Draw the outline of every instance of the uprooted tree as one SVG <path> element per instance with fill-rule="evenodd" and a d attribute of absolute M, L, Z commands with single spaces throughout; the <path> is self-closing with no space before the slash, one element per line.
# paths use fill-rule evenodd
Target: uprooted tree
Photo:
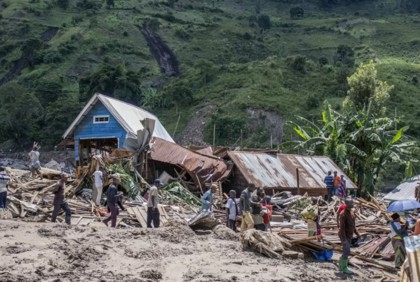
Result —
<path fill-rule="evenodd" d="M 385 170 L 386 164 L 392 162 L 406 165 L 407 171 L 411 171 L 412 165 L 417 163 L 417 157 L 419 153 L 418 142 L 404 133 L 408 128 L 407 126 L 401 127 L 399 117 L 388 117 L 384 106 L 389 97 L 392 86 L 376 78 L 377 73 L 374 63 L 370 62 L 359 67 L 353 75 L 348 78 L 349 87 L 348 94 L 343 104 L 342 112 L 334 111 L 328 101 L 324 102 L 322 114 L 322 120 L 319 124 L 298 116 L 298 122 L 289 122 L 295 132 L 300 136 L 301 140 L 293 141 L 295 149 L 304 149 L 309 155 L 327 155 L 343 168 L 346 172 L 358 186 L 358 195 L 374 194 L 379 174 Z"/>

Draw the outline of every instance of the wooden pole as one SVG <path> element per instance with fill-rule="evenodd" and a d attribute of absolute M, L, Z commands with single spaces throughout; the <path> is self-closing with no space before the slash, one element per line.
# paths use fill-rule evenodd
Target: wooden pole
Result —
<path fill-rule="evenodd" d="M 296 168 L 296 172 L 297 188 L 297 194 L 300 195 L 300 185 L 299 174 L 299 170 L 300 169 Z"/>
<path fill-rule="evenodd" d="M 176 131 L 180 120 L 180 115 L 182 114 L 179 113 L 175 128 L 172 136 L 175 136 Z"/>
<path fill-rule="evenodd" d="M 241 129 L 240 144 L 241 150 L 243 146 L 243 130 Z"/>
<path fill-rule="evenodd" d="M 272 133 L 270 136 L 270 147 L 272 150 L 273 146 L 273 142 Z"/>
<path fill-rule="evenodd" d="M 213 151 L 215 147 L 215 138 L 216 128 L 216 124 L 214 124 L 213 131 Z"/>

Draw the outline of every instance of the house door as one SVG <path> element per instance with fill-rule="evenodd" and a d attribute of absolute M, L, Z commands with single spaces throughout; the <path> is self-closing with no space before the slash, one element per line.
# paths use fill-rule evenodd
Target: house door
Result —
<path fill-rule="evenodd" d="M 80 139 L 78 145 L 79 165 L 84 166 L 88 165 L 90 161 L 90 158 L 94 155 L 105 153 L 110 153 L 114 149 L 119 148 L 119 139 L 114 137 L 104 138 L 84 139 Z"/>

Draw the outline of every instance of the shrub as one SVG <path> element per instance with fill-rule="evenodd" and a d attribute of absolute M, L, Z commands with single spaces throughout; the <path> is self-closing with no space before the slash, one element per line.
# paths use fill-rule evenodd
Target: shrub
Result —
<path fill-rule="evenodd" d="M 318 60 L 319 64 L 322 66 L 327 65 L 329 63 L 327 58 L 325 57 L 320 57 Z"/>
<path fill-rule="evenodd" d="M 189 40 L 191 36 L 190 35 L 185 29 L 181 28 L 177 28 L 175 31 L 175 36 L 179 37 L 179 38 L 187 40 L 188 38 Z"/>
<path fill-rule="evenodd" d="M 288 57 L 286 60 L 287 64 L 293 69 L 296 71 L 303 73 L 306 73 L 306 67 L 307 59 L 305 56 L 297 55 L 299 56 L 292 57 Z"/>
<path fill-rule="evenodd" d="M 294 7 L 290 9 L 290 16 L 292 19 L 296 19 L 303 18 L 304 16 L 304 9 L 300 7 Z"/>
<path fill-rule="evenodd" d="M 336 53 L 334 57 L 334 63 L 336 64 L 338 63 L 344 65 L 348 67 L 353 67 L 355 62 L 354 53 L 353 49 L 350 46 L 341 44 L 341 45 L 338 46 Z"/>
<path fill-rule="evenodd" d="M 262 14 L 258 16 L 257 21 L 258 25 L 262 30 L 266 30 L 271 28 L 271 21 L 269 16 L 265 14 Z"/>
<path fill-rule="evenodd" d="M 61 8 L 65 10 L 66 9 L 69 7 L 69 0 L 56 0 L 56 5 Z"/>

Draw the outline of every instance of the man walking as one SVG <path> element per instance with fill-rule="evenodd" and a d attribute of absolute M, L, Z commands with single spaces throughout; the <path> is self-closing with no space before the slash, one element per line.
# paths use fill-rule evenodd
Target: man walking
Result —
<path fill-rule="evenodd" d="M 333 194 L 334 184 L 334 178 L 331 174 L 331 171 L 328 171 L 328 175 L 325 177 L 324 182 L 326 185 L 327 190 L 328 194 L 328 196 L 327 201 L 330 202 Z"/>
<path fill-rule="evenodd" d="M 54 207 L 53 210 L 52 215 L 51 222 L 56 222 L 56 219 L 61 209 L 64 210 L 65 214 L 65 220 L 66 224 L 70 225 L 71 223 L 71 211 L 68 205 L 64 195 L 65 189 L 65 185 L 68 177 L 66 173 L 61 173 L 60 178 L 60 179 L 57 183 L 55 188 L 53 191 L 54 195 L 55 194 L 53 202 Z"/>
<path fill-rule="evenodd" d="M 113 182 L 109 185 L 107 192 L 107 203 L 108 209 L 111 213 L 109 217 L 103 220 L 103 223 L 107 226 L 108 226 L 108 222 L 111 221 L 111 227 L 115 228 L 116 226 L 117 217 L 119 213 L 118 203 L 121 196 L 122 195 L 118 193 L 118 188 L 116 187 L 120 184 L 121 180 L 119 174 L 115 174 L 111 176 Z"/>
<path fill-rule="evenodd" d="M 6 209 L 7 207 L 7 189 L 9 184 L 10 178 L 7 174 L 4 167 L 0 167 L 0 209 Z"/>
<path fill-rule="evenodd" d="M 343 249 L 342 255 L 339 261 L 340 272 L 341 271 L 346 274 L 353 274 L 348 268 L 348 257 L 350 253 L 351 242 L 353 237 L 354 232 L 359 238 L 360 236 L 356 229 L 355 219 L 355 215 L 352 210 L 353 206 L 353 201 L 351 197 L 345 199 L 346 208 L 340 213 L 339 220 L 339 233 L 338 233 Z"/>
<path fill-rule="evenodd" d="M 154 180 L 154 185 L 151 186 L 148 192 L 147 211 L 147 228 L 152 228 L 152 221 L 153 223 L 153 227 L 155 228 L 159 228 L 160 224 L 160 213 L 158 207 L 158 188 L 162 187 L 161 186 L 161 183 L 159 179 Z"/>
<path fill-rule="evenodd" d="M 40 148 L 36 142 L 34 142 L 33 147 L 30 153 L 28 154 L 31 162 L 30 167 L 31 173 L 32 171 L 32 175 L 33 179 L 36 175 L 40 176 L 41 181 L 43 177 L 42 177 L 40 161 L 39 160 L 40 154 L 38 150 Z"/>
<path fill-rule="evenodd" d="M 94 181 L 92 197 L 95 204 L 99 206 L 101 200 L 103 188 L 103 173 L 101 168 L 99 167 L 98 166 L 96 170 L 93 174 Z"/>
<path fill-rule="evenodd" d="M 212 211 L 213 207 L 214 195 L 216 193 L 217 189 L 218 188 L 216 184 L 212 184 L 209 190 L 206 191 L 203 195 L 201 200 L 202 202 L 201 210 L 204 211 L 204 210 L 208 210 Z"/>
<path fill-rule="evenodd" d="M 240 208 L 242 212 L 241 232 L 254 228 L 254 222 L 251 215 L 251 196 L 252 192 L 256 189 L 254 184 L 250 184 L 247 188 L 242 191 L 240 198 Z"/>

